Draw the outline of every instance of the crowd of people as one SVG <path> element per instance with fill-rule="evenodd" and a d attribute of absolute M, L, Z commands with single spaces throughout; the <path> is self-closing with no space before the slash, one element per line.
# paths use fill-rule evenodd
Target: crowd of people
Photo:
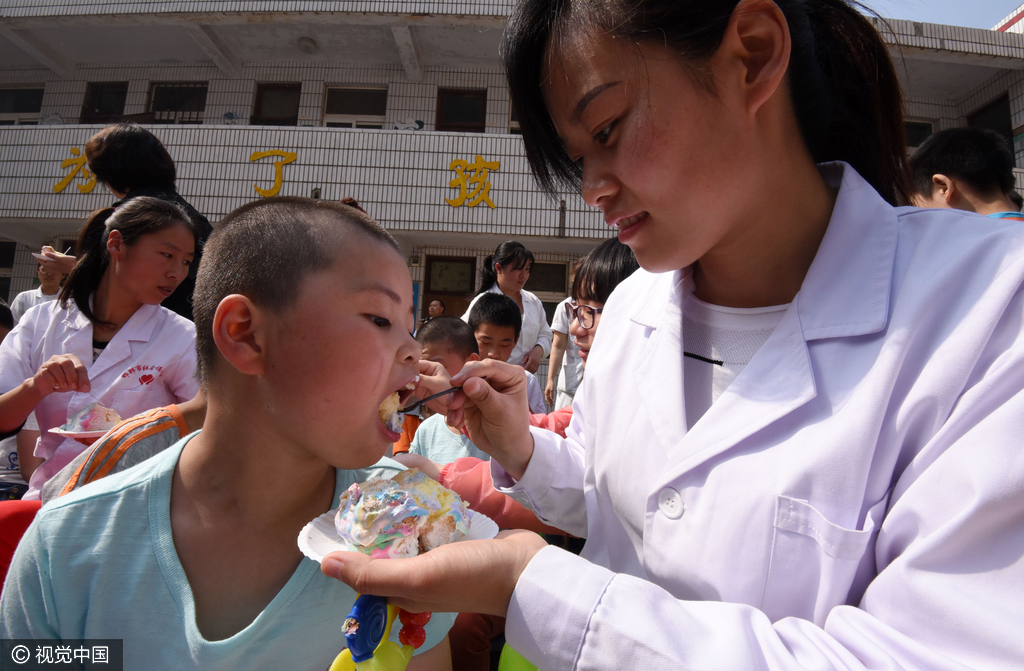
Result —
<path fill-rule="evenodd" d="M 1024 411 L 1024 233 L 1009 144 L 994 132 L 968 128 L 941 130 L 908 156 L 895 68 L 873 25 L 845 0 L 646 0 L 605 2 L 520 0 L 508 22 L 502 53 L 532 172 L 543 189 L 577 188 L 617 232 L 574 264 L 570 293 L 549 318 L 540 299 L 525 288 L 535 257 L 520 241 L 503 242 L 483 263 L 479 290 L 460 319 L 435 299 L 417 322 L 410 273 L 395 239 L 357 203 L 278 197 L 245 204 L 213 226 L 176 192 L 174 161 L 152 133 L 130 122 L 109 126 L 86 143 L 89 168 L 118 200 L 83 223 L 74 255 L 45 248 L 37 255 L 39 286 L 0 309 L 0 493 L 0 563 L 6 577 L 0 602 L 0 639 L 123 639 L 125 668 L 327 668 L 344 644 L 340 630 L 359 592 L 380 595 L 407 610 L 434 612 L 410 669 L 490 669 L 494 644 L 502 639 L 539 669 L 1012 669 L 1024 659 L 1015 589 L 1024 579 L 1024 463 L 1015 444 Z M 333 507 L 351 484 L 414 467 L 452 489 L 504 530 L 494 539 L 449 544 L 408 560 L 332 552 L 317 567 L 295 544 L 300 528 Z M 98 439 L 62 435 L 61 426 L 96 402 L 126 419 Z M 381 423 L 380 405 L 395 392 L 422 398 L 453 386 L 459 389 L 406 414 L 399 434 Z"/>

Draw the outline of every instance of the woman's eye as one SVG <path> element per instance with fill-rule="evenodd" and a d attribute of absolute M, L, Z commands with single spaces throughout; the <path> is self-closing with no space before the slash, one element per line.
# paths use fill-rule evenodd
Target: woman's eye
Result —
<path fill-rule="evenodd" d="M 391 326 L 391 322 L 385 318 L 371 315 L 370 318 L 373 323 L 380 328 L 387 328 Z"/>
<path fill-rule="evenodd" d="M 614 121 L 605 127 L 594 136 L 595 141 L 602 145 L 606 143 L 609 139 L 611 133 L 617 122 Z"/>

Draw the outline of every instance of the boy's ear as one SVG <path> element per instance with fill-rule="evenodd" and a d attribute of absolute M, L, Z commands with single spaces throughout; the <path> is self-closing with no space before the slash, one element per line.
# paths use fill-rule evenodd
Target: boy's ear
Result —
<path fill-rule="evenodd" d="M 476 353 L 471 353 L 468 358 L 467 356 L 466 363 L 473 361 L 479 361 L 480 359 L 479 355 Z"/>
<path fill-rule="evenodd" d="M 248 375 L 257 375 L 264 372 L 265 343 L 263 329 L 263 313 L 245 295 L 233 294 L 222 299 L 215 313 L 213 324 L 213 334 L 214 340 L 222 356 L 241 373 Z"/>

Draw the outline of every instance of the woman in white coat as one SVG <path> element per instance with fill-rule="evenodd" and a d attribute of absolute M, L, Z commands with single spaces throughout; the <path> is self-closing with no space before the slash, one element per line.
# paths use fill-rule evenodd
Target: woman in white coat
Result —
<path fill-rule="evenodd" d="M 481 273 L 481 290 L 471 302 L 462 319 L 468 322 L 469 314 L 480 295 L 487 293 L 501 293 L 513 299 L 520 311 L 522 319 L 522 327 L 519 339 L 509 358 L 510 363 L 522 366 L 531 373 L 536 373 L 542 359 L 551 350 L 552 334 L 542 302 L 537 296 L 523 288 L 529 277 L 534 261 L 533 254 L 520 243 L 508 240 L 498 246 L 493 255 L 486 257 Z"/>
<path fill-rule="evenodd" d="M 1019 445 L 1024 413 L 1024 230 L 963 213 L 906 208 L 906 163 L 897 79 L 884 44 L 868 21 L 843 0 L 612 0 L 608 2 L 525 0 L 509 20 L 503 55 L 529 158 L 542 184 L 579 180 L 585 200 L 601 209 L 644 268 L 620 286 L 606 304 L 566 439 L 526 427 L 521 374 L 488 361 L 469 365 L 451 381 L 464 387 L 450 404 L 449 423 L 465 423 L 475 444 L 492 454 L 493 482 L 536 510 L 542 520 L 588 538 L 580 558 L 540 544 L 529 534 L 439 548 L 426 557 L 384 562 L 346 553 L 328 556 L 322 570 L 408 608 L 507 613 L 506 640 L 540 669 L 1011 669 L 1024 660 L 1024 611 L 1019 604 L 1024 575 L 1024 457 Z"/>
<path fill-rule="evenodd" d="M 152 408 L 191 399 L 198 390 L 195 371 L 195 330 L 191 322 L 158 305 L 185 279 L 195 250 L 197 230 L 188 215 L 175 204 L 143 196 L 114 209 L 99 210 L 82 229 L 78 243 L 80 255 L 57 300 L 31 308 L 0 347 L 0 435 L 16 433 L 34 409 L 42 432 L 34 452 L 46 461 L 33 473 L 25 499 L 37 499 L 43 483 L 86 448 L 81 442 L 49 432 L 92 403 L 101 403 L 126 418 Z"/>

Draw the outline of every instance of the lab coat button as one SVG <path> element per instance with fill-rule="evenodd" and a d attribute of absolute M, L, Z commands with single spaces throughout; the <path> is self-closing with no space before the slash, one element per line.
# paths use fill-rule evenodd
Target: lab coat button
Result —
<path fill-rule="evenodd" d="M 659 492 L 658 499 L 659 508 L 664 515 L 671 519 L 677 519 L 683 515 L 683 505 L 682 500 L 678 492 L 671 488 L 665 488 Z"/>

